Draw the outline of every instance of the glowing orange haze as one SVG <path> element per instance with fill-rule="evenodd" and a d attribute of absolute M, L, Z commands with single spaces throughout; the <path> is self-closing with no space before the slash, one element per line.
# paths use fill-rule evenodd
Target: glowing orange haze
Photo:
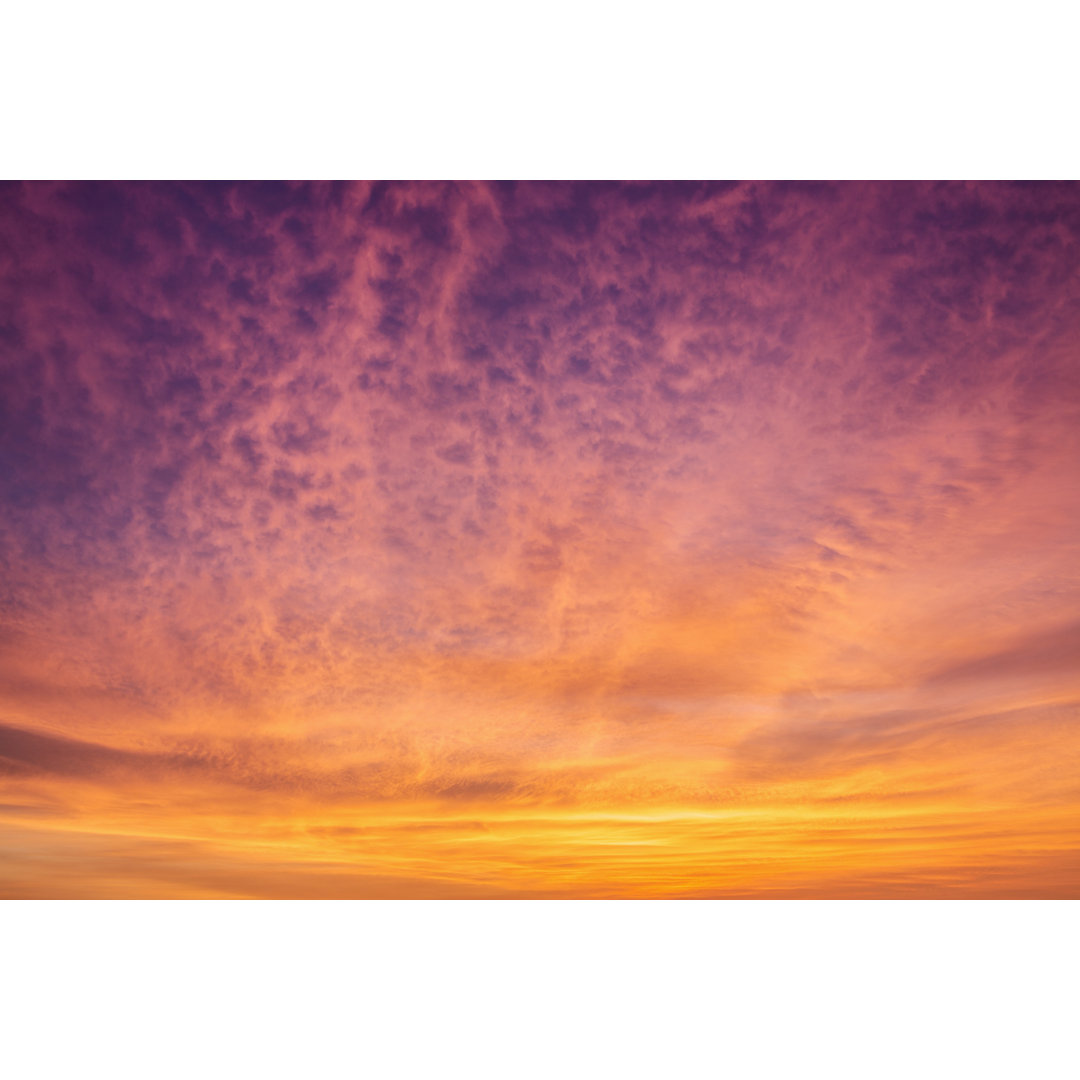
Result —
<path fill-rule="evenodd" d="M 1074 185 L 29 185 L 0 193 L 0 330 L 5 344 L 0 400 L 0 895 L 11 897 L 883 897 L 1080 896 L 1080 379 L 1080 190 Z"/>

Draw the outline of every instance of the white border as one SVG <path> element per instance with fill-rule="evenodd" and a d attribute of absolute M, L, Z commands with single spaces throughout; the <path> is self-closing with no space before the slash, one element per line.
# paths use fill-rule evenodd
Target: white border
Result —
<path fill-rule="evenodd" d="M 103 1075 L 112 1080 L 251 1077 L 506 1078 L 689 1077 L 976 1078 L 1064 1077 L 1075 1071 L 1075 973 L 1080 965 L 1080 935 L 1074 902 L 381 902 L 10 902 L 5 905 L 5 960 L 0 992 L 5 1034 L 5 1073 L 23 1080 Z"/>
<path fill-rule="evenodd" d="M 112 0 L 95 4 L 55 2 L 7 6 L 0 80 L 4 114 L 0 175 L 7 178 L 864 178 L 1077 178 L 1080 154 L 1074 137 L 1076 6 L 1037 0 L 1022 7 L 993 0 L 917 0 L 903 5 L 868 5 L 864 2 L 646 3 L 556 0 L 541 6 L 488 2 L 311 3 L 307 5 L 201 0 L 168 6 Z"/>

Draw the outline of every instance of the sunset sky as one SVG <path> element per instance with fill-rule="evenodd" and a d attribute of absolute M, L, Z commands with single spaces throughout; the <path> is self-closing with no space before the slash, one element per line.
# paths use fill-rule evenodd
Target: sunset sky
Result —
<path fill-rule="evenodd" d="M 0 896 L 12 898 L 1080 897 L 1080 186 L 1073 184 L 152 184 L 13 184 L 0 188 Z"/>

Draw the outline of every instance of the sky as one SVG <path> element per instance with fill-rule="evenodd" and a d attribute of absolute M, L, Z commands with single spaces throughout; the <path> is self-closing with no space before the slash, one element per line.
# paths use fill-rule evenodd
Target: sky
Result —
<path fill-rule="evenodd" d="M 1080 898 L 1080 188 L 1075 184 L 675 183 L 31 184 L 0 187 L 0 896 L 11 898 Z"/>

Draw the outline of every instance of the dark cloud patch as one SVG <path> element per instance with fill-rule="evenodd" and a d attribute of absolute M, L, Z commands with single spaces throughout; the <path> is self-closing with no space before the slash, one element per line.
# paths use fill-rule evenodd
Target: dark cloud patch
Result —
<path fill-rule="evenodd" d="M 296 213 L 313 210 L 316 204 L 315 185 L 309 182 L 295 183 L 271 181 L 267 182 L 248 182 L 232 185 L 233 190 L 238 194 L 242 202 L 261 218 L 267 216 L 278 217 L 285 214 L 295 215 Z"/>
<path fill-rule="evenodd" d="M 372 186 L 362 212 L 364 217 L 381 226 L 391 235 L 416 245 L 439 251 L 451 248 L 453 240 L 453 231 L 445 213 L 444 204 L 454 197 L 455 185 L 432 186 L 429 190 L 434 199 L 428 200 L 415 200 L 410 185 L 380 182 Z"/>
<path fill-rule="evenodd" d="M 460 441 L 437 450 L 436 455 L 443 460 L 453 465 L 468 466 L 472 465 L 474 453 L 472 447 L 466 442 Z"/>
<path fill-rule="evenodd" d="M 150 254 L 146 246 L 140 242 L 133 220 L 136 210 L 128 191 L 123 186 L 105 182 L 89 182 L 68 185 L 59 191 L 59 198 L 76 210 L 80 217 L 78 228 L 80 236 L 92 251 L 129 268 L 136 267 L 149 261 Z"/>
<path fill-rule="evenodd" d="M 1080 622 L 1030 636 L 1009 648 L 958 663 L 952 663 L 942 667 L 927 678 L 927 686 L 934 686 L 967 682 L 982 682 L 1013 678 L 1043 678 L 1048 675 L 1067 675 L 1075 673 L 1080 665 Z"/>
<path fill-rule="evenodd" d="M 398 275 L 377 278 L 372 281 L 372 287 L 382 303 L 377 329 L 380 334 L 392 341 L 398 341 L 415 324 L 420 304 L 420 293 Z"/>
<path fill-rule="evenodd" d="M 250 434 L 241 431 L 234 435 L 231 444 L 233 448 L 250 471 L 257 473 L 266 459 L 266 455 L 262 453 L 259 440 Z"/>
<path fill-rule="evenodd" d="M 330 430 L 313 417 L 307 416 L 300 420 L 285 420 L 274 423 L 271 429 L 274 443 L 284 452 L 304 456 L 315 453 L 324 447 L 331 434 Z"/>
<path fill-rule="evenodd" d="M 859 717 L 808 724 L 773 725 L 741 740 L 732 757 L 746 775 L 820 775 L 826 765 L 840 772 L 888 761 L 920 741 L 936 716 L 930 710 L 898 710 L 869 717 Z"/>
<path fill-rule="evenodd" d="M 480 386 L 478 378 L 467 379 L 444 373 L 434 372 L 427 377 L 428 394 L 427 399 L 427 407 L 438 412 L 450 409 L 455 409 L 478 400 L 480 396 Z"/>
<path fill-rule="evenodd" d="M 183 741 L 164 751 L 145 751 L 121 749 L 94 742 L 0 725 L 0 775 L 23 777 L 49 775 L 111 785 L 167 779 L 240 786 L 256 790 L 303 791 L 326 795 L 355 791 L 378 797 L 386 784 L 401 776 L 401 770 L 378 764 L 364 768 L 344 767 L 321 771 L 277 765 L 247 739 L 212 745 L 196 740 Z"/>
<path fill-rule="evenodd" d="M 6 761 L 20 771 L 41 772 L 85 778 L 99 778 L 116 771 L 138 769 L 155 760 L 153 756 L 109 747 L 89 742 L 29 731 L 6 725 L 0 725 L 0 761 Z"/>
<path fill-rule="evenodd" d="M 516 384 L 518 381 L 517 377 L 511 372 L 502 367 L 495 365 L 491 365 L 487 370 L 487 377 L 489 382 L 493 384 Z"/>
<path fill-rule="evenodd" d="M 331 502 L 315 503 L 308 507 L 305 512 L 310 519 L 320 523 L 325 522 L 341 520 L 343 516 L 336 505 Z"/>
<path fill-rule="evenodd" d="M 256 296 L 254 284 L 250 278 L 242 275 L 235 278 L 229 283 L 228 290 L 230 299 L 251 305 L 254 305 L 259 302 Z"/>
<path fill-rule="evenodd" d="M 166 381 L 162 394 L 162 400 L 167 405 L 177 403 L 197 403 L 204 399 L 202 384 L 198 376 L 193 374 L 178 374 L 171 377 Z"/>
<path fill-rule="evenodd" d="M 301 276 L 295 290 L 295 296 L 301 303 L 324 306 L 331 301 L 341 288 L 341 278 L 338 272 L 333 268 L 328 268 L 316 273 L 306 274 Z"/>
<path fill-rule="evenodd" d="M 302 473 L 283 467 L 274 468 L 268 490 L 274 498 L 288 502 L 296 502 L 299 493 L 303 491 L 310 491 L 314 486 L 314 475 L 310 470 Z"/>

